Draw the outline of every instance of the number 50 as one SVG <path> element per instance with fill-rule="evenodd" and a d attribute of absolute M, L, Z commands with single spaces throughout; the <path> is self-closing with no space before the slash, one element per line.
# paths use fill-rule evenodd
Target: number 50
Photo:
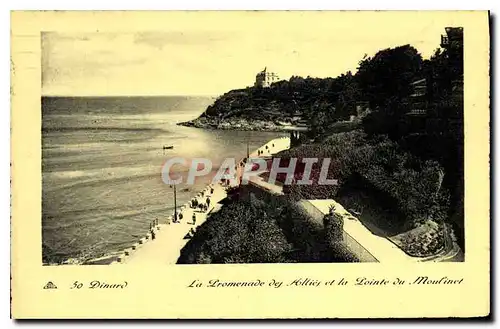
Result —
<path fill-rule="evenodd" d="M 76 281 L 72 284 L 74 285 L 70 288 L 73 289 L 75 288 L 78 289 L 82 288 L 83 284 L 78 282 L 79 281 Z"/>

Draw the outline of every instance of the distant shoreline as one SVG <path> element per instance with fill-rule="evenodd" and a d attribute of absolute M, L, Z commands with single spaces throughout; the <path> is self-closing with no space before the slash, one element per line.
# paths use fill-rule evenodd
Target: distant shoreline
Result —
<path fill-rule="evenodd" d="M 201 117 L 196 119 L 184 122 L 177 123 L 177 125 L 204 129 L 217 130 L 229 130 L 252 131 L 273 131 L 277 132 L 298 131 L 307 131 L 309 127 L 303 126 L 291 125 L 280 125 L 270 121 L 240 119 L 226 120 L 221 120 L 204 117 Z"/>

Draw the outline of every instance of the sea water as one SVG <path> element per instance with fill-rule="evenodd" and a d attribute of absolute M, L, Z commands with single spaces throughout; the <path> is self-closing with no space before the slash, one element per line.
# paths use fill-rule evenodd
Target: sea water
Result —
<path fill-rule="evenodd" d="M 44 263 L 58 263 L 71 259 L 82 261 L 116 253 L 132 245 L 147 233 L 151 222 L 158 217 L 160 223 L 173 213 L 173 189 L 163 183 L 161 176 L 162 164 L 170 157 L 183 157 L 188 159 L 203 157 L 212 159 L 215 171 L 225 158 L 234 157 L 237 161 L 246 155 L 248 144 L 251 151 L 273 138 L 286 135 L 285 133 L 217 130 L 207 130 L 176 125 L 176 123 L 196 118 L 215 100 L 208 97 L 42 97 L 42 235 Z M 177 186 L 177 207 L 187 202 L 209 182 L 199 178 L 193 186 Z M 164 150 L 162 146 L 173 146 L 173 149 Z"/>

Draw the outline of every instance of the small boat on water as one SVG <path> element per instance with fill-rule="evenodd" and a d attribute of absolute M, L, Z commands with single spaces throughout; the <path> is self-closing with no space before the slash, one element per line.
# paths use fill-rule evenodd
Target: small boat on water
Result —
<path fill-rule="evenodd" d="M 163 146 L 163 150 L 169 149 L 173 149 L 175 147 L 173 146 Z"/>

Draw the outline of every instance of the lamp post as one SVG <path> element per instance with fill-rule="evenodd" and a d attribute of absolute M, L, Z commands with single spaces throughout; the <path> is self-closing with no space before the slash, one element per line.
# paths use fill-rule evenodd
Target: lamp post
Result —
<path fill-rule="evenodd" d="M 176 194 L 176 186 L 175 184 L 170 186 L 172 188 L 173 186 L 174 192 L 174 222 L 177 223 L 177 211 Z"/>
<path fill-rule="evenodd" d="M 249 141 L 247 138 L 247 146 L 246 144 L 247 148 L 247 158 L 246 156 L 248 162 L 249 157 Z"/>

